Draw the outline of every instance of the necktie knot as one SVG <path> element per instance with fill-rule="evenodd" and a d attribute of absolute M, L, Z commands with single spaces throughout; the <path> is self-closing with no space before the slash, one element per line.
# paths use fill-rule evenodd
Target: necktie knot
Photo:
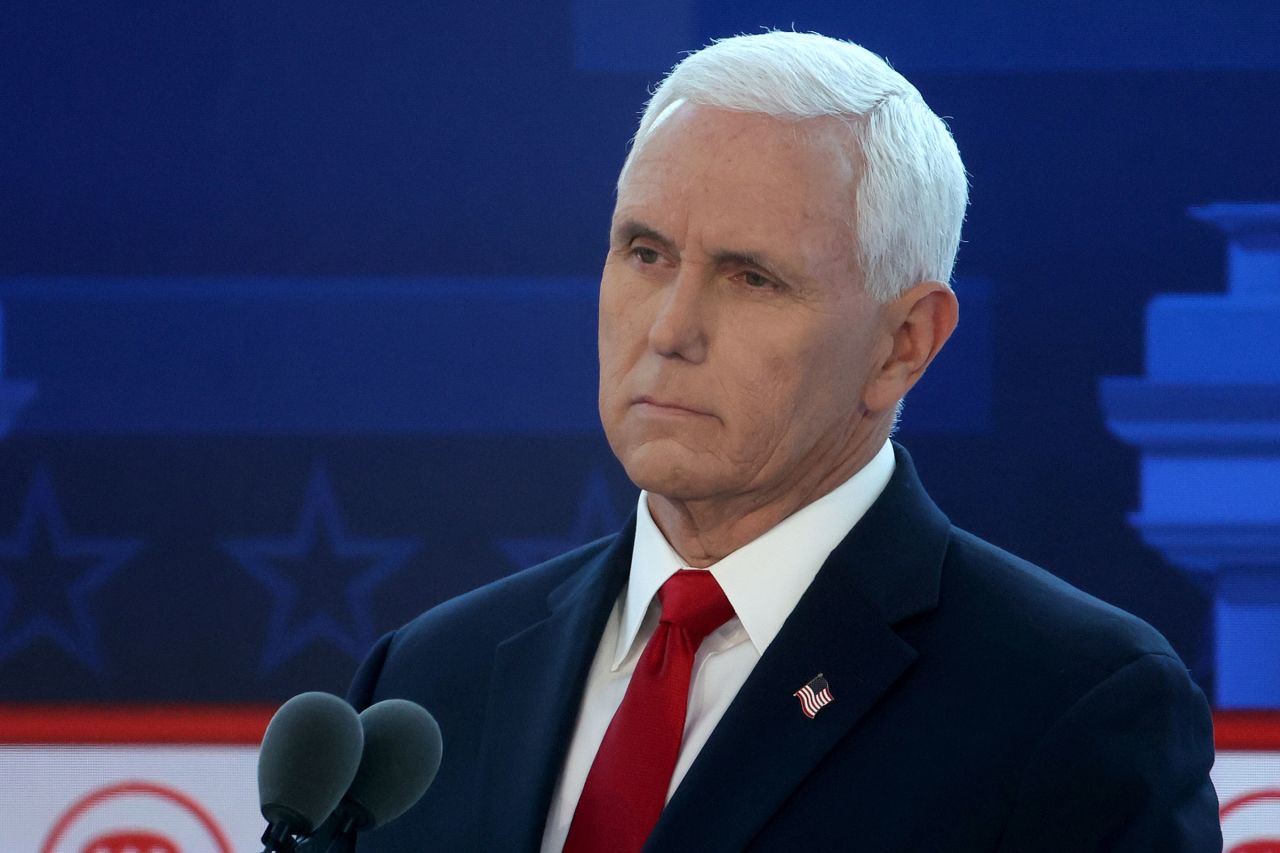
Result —
<path fill-rule="evenodd" d="M 661 609 L 660 621 L 686 631 L 694 642 L 694 649 L 708 635 L 734 616 L 734 610 L 715 578 L 707 570 L 680 570 L 665 582 L 658 592 Z"/>

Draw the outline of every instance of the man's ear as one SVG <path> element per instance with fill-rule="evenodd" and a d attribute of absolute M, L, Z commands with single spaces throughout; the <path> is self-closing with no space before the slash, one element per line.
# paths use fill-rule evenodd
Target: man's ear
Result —
<path fill-rule="evenodd" d="M 952 289 L 937 281 L 925 281 L 914 286 L 881 308 L 884 332 L 887 337 L 887 345 L 881 348 L 882 360 L 873 373 L 864 391 L 864 404 L 870 412 L 891 410 L 918 380 L 949 338 L 958 323 L 958 303 Z"/>

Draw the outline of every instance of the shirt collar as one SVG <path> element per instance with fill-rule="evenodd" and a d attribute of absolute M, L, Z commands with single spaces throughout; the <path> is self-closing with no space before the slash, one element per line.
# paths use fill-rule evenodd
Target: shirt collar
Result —
<path fill-rule="evenodd" d="M 720 584 L 758 654 L 762 656 L 833 549 L 843 540 L 883 491 L 894 471 L 895 461 L 891 443 L 887 441 L 870 462 L 834 490 L 796 512 L 765 533 L 708 568 Z M 629 655 L 658 589 L 677 571 L 686 566 L 661 533 L 648 510 L 648 492 L 641 491 L 638 502 L 636 532 L 628 585 L 624 593 L 612 667 L 616 670 Z"/>

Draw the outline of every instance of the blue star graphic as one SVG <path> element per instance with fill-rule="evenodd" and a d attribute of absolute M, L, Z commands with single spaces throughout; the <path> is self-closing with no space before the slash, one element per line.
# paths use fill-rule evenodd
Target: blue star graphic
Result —
<path fill-rule="evenodd" d="M 41 639 L 49 640 L 90 670 L 100 674 L 104 664 L 98 628 L 91 613 L 90 600 L 94 593 L 142 549 L 141 540 L 73 537 L 59 507 L 49 475 L 42 467 L 34 472 L 18 525 L 10 537 L 0 540 L 0 661 L 9 658 Z"/>
<path fill-rule="evenodd" d="M 577 514 L 570 531 L 566 535 L 507 539 L 499 540 L 496 545 L 514 564 L 521 568 L 532 566 L 601 537 L 617 532 L 625 520 L 614 505 L 605 473 L 597 468 L 589 475 L 579 499 Z"/>
<path fill-rule="evenodd" d="M 227 540 L 221 544 L 261 586 L 265 587 L 272 601 L 260 671 L 267 674 L 316 643 L 324 640 L 358 661 L 376 639 L 371 596 L 379 585 L 397 571 L 420 546 L 420 540 L 355 538 L 346 532 L 328 476 L 320 466 L 313 470 L 295 531 L 291 536 Z"/>

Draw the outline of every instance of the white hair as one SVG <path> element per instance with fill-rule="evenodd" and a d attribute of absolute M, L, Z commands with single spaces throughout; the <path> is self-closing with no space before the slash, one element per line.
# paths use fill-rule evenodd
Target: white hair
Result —
<path fill-rule="evenodd" d="M 920 281 L 935 280 L 949 285 L 967 202 L 968 186 L 958 149 L 945 123 L 930 110 L 915 87 L 880 58 L 857 44 L 812 33 L 775 31 L 718 40 L 678 62 L 657 88 L 646 106 L 620 181 L 633 155 L 656 125 L 683 102 L 795 120 L 832 116 L 844 120 L 851 129 L 854 155 L 866 167 L 855 191 L 854 237 L 867 290 L 878 301 L 886 303 Z"/>

